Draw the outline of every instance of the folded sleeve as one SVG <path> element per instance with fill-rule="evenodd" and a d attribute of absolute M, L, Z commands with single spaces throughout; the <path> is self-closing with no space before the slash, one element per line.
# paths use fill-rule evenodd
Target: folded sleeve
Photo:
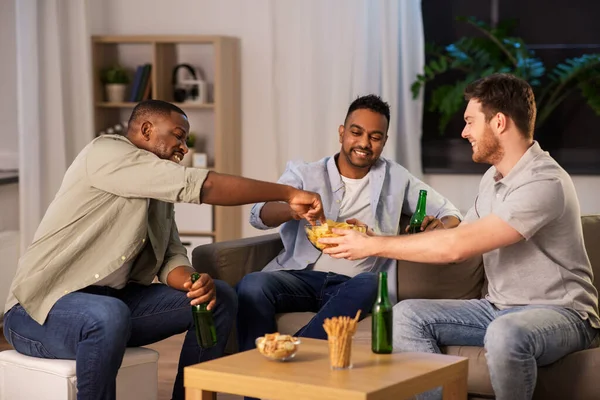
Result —
<path fill-rule="evenodd" d="M 460 220 L 462 220 L 462 215 L 458 209 L 451 202 L 436 191 L 431 187 L 409 173 L 408 174 L 409 177 L 403 205 L 403 214 L 411 215 L 416 211 L 420 190 L 427 190 L 427 205 L 426 207 L 427 215 L 431 215 L 438 219 L 449 216 L 454 216 Z"/>
<path fill-rule="evenodd" d="M 171 271 L 180 266 L 187 266 L 191 267 L 191 264 L 187 255 L 187 250 L 183 245 L 180 240 L 177 227 L 174 219 L 173 218 L 168 246 L 167 248 L 163 264 L 158 274 L 158 278 L 162 283 L 167 284 L 167 277 Z"/>
<path fill-rule="evenodd" d="M 286 169 L 277 182 L 281 184 L 289 185 L 298 189 L 303 189 L 303 182 L 298 169 L 299 162 L 291 161 L 286 164 Z M 260 216 L 261 210 L 266 203 L 263 202 L 254 204 L 251 210 L 249 222 L 255 228 L 263 230 L 271 229 L 274 227 L 270 227 L 264 224 Z"/>
<path fill-rule="evenodd" d="M 97 189 L 123 197 L 130 198 L 150 198 L 172 203 L 180 202 L 200 204 L 200 197 L 202 186 L 210 170 L 194 168 L 187 168 L 169 160 L 163 160 L 152 153 L 138 148 L 128 143 L 113 139 L 107 139 L 103 141 L 98 141 L 91 148 L 86 156 L 86 172 L 91 185 Z"/>
<path fill-rule="evenodd" d="M 516 188 L 506 195 L 504 201 L 494 207 L 493 213 L 499 217 L 520 233 L 527 241 L 538 231 L 547 224 L 561 216 L 564 212 L 565 206 L 565 197 L 562 185 L 559 179 L 545 179 L 526 183 Z"/>

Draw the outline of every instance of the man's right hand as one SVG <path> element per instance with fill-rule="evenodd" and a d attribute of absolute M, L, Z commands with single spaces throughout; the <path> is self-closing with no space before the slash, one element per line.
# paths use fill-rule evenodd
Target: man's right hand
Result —
<path fill-rule="evenodd" d="M 298 219 L 302 218 L 307 220 L 312 226 L 318 221 L 325 222 L 326 220 L 325 215 L 324 217 L 322 202 L 319 194 L 312 192 L 296 189 L 292 194 L 288 202 L 292 211 L 292 215 L 294 219 Z"/>

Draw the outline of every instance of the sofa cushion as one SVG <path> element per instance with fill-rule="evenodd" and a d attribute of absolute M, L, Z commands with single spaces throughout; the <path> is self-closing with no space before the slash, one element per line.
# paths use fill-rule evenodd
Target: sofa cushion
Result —
<path fill-rule="evenodd" d="M 600 220 L 600 215 L 588 215 L 582 217 L 582 221 L 585 245 L 592 267 L 594 275 L 594 286 L 599 289 L 600 285 Z"/>
<path fill-rule="evenodd" d="M 482 257 L 478 256 L 459 263 L 437 265 L 403 261 L 398 261 L 398 300 L 423 298 L 421 299 L 464 299 L 481 298 L 484 280 L 484 271 Z"/>
<path fill-rule="evenodd" d="M 440 349 L 446 354 L 468 358 L 468 391 L 470 395 L 484 396 L 495 396 L 492 388 L 485 355 L 485 351 L 483 347 L 463 346 L 447 346 Z"/>

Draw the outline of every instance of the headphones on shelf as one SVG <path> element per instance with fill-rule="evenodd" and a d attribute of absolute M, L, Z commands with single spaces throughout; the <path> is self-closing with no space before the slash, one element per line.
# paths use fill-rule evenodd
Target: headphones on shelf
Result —
<path fill-rule="evenodd" d="M 195 70 L 191 65 L 187 64 L 178 64 L 173 70 L 172 76 L 173 94 L 173 98 L 175 102 L 183 102 L 189 97 L 198 97 L 198 90 L 197 86 L 193 85 L 191 89 L 186 89 L 179 83 L 178 74 L 177 74 L 180 68 L 186 69 L 192 76 L 193 80 L 197 80 L 197 76 Z"/>

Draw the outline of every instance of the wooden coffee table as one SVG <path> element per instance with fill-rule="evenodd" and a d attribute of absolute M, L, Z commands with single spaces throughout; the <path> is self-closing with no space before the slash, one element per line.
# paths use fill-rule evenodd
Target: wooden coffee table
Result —
<path fill-rule="evenodd" d="M 285 362 L 269 361 L 255 349 L 184 368 L 184 384 L 186 392 L 186 400 L 213 400 L 218 392 L 276 400 L 297 399 L 319 400 L 356 399 L 366 400 L 383 399 L 402 399 L 443 385 L 443 400 L 467 400 L 467 379 L 468 363 L 467 358 L 444 355 L 416 353 L 396 353 L 389 355 L 378 355 L 371 352 L 370 347 L 364 344 L 354 343 L 352 350 L 353 368 L 348 370 L 330 370 L 327 341 L 302 338 L 302 343 L 294 359 Z"/>

